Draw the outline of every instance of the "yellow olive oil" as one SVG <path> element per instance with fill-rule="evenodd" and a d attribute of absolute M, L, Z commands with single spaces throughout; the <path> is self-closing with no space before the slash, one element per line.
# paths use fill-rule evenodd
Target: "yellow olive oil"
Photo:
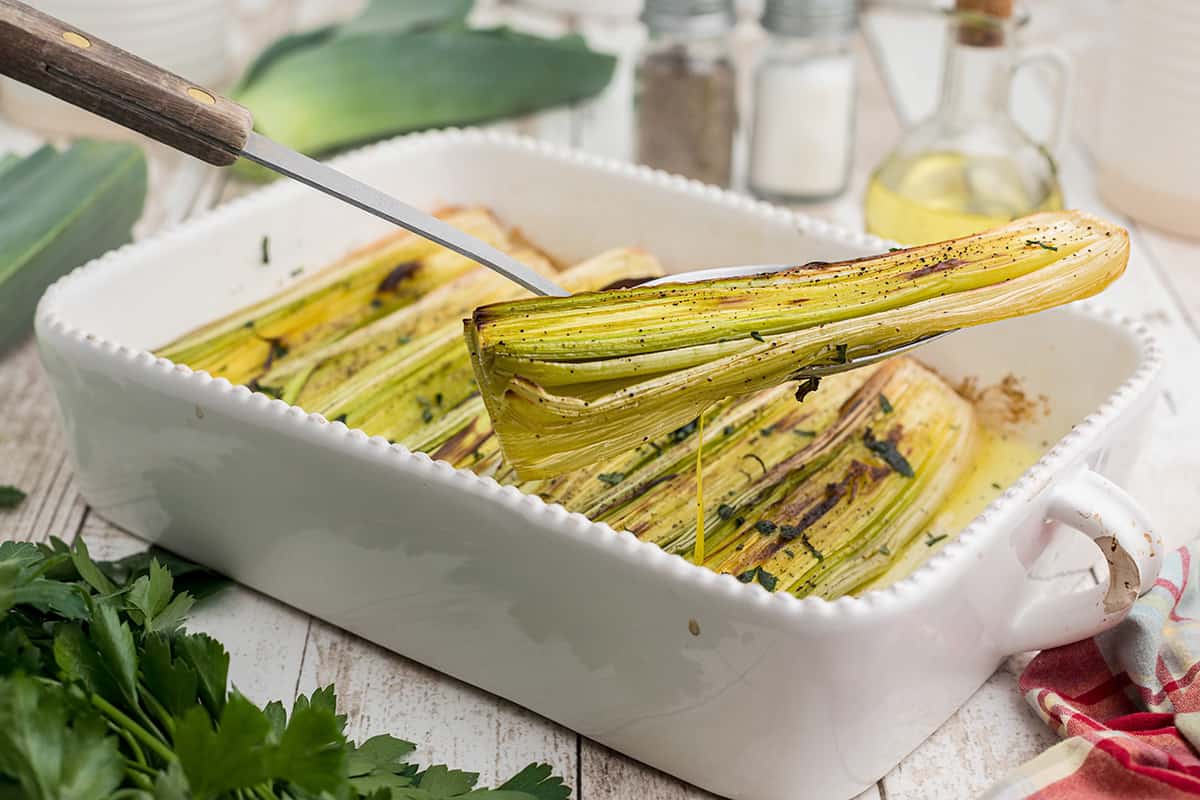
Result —
<path fill-rule="evenodd" d="M 998 430 L 981 424 L 975 458 L 923 535 L 903 551 L 884 574 L 868 584 L 859 588 L 855 593 L 892 584 L 906 577 L 926 562 L 931 555 L 955 537 L 995 499 L 1041 457 L 1041 451 L 1030 442 L 1015 434 Z"/>
<path fill-rule="evenodd" d="M 1056 181 L 1030 189 L 1014 163 L 1007 158 L 971 156 L 950 152 L 924 153 L 916 158 L 889 160 L 876 171 L 869 182 L 865 203 L 866 228 L 872 234 L 909 245 L 925 244 L 968 235 L 1005 224 L 1013 219 L 1040 211 L 1062 209 L 1062 195 Z"/>

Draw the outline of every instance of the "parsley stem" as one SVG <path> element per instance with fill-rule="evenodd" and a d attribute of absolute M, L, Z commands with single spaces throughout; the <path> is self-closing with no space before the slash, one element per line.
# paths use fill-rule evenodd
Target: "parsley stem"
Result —
<path fill-rule="evenodd" d="M 153 792 L 154 788 L 154 782 L 147 776 L 135 771 L 127 771 L 127 777 L 145 791 Z"/>
<path fill-rule="evenodd" d="M 174 740 L 174 722 L 170 714 L 141 681 L 138 685 L 139 691 L 139 696 L 146 704 L 152 714 L 161 724 L 172 741 Z"/>
<path fill-rule="evenodd" d="M 134 737 L 124 728 L 109 720 L 107 727 L 126 742 L 133 754 L 137 763 L 143 767 L 147 765 L 144 753 Z"/>
<path fill-rule="evenodd" d="M 98 695 L 92 694 L 91 703 L 103 714 L 121 725 L 144 744 L 153 753 L 169 763 L 175 759 L 174 755 L 163 743 L 148 732 L 135 721 Z"/>
<path fill-rule="evenodd" d="M 140 763 L 122 758 L 126 771 L 131 773 L 135 772 L 139 774 L 147 774 L 152 776 L 157 774 L 157 770 L 145 764 L 144 762 Z"/>

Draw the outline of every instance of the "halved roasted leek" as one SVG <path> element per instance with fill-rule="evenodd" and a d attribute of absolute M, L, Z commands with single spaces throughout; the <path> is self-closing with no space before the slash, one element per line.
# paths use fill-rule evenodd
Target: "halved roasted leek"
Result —
<path fill-rule="evenodd" d="M 1095 294 L 1121 275 L 1128 258 L 1128 235 L 1123 229 L 1077 211 L 1034 215 L 982 234 L 846 262 L 808 264 L 771 275 L 497 303 L 476 310 L 465 331 L 481 392 L 507 460 L 524 478 L 548 477 L 614 456 L 688 422 L 718 399 L 751 393 L 785 381 L 806 366 L 845 363 L 946 331 L 1031 313 Z"/>
<path fill-rule="evenodd" d="M 470 358 L 461 338 L 461 321 L 456 320 L 405 342 L 394 340 L 391 350 L 380 355 L 376 348 L 384 345 L 375 334 L 358 349 L 343 352 L 334 344 L 333 369 L 339 377 L 320 393 L 311 392 L 307 406 L 331 419 L 340 419 L 352 427 L 414 447 L 430 447 L 438 445 L 423 427 L 457 411 L 459 405 L 477 394 Z M 662 271 L 657 261 L 643 251 L 628 249 L 608 252 L 564 272 L 557 278 L 566 289 L 594 292 L 612 283 L 661 275 Z M 445 317 L 443 310 L 425 317 Z"/>
<path fill-rule="evenodd" d="M 296 357 L 418 300 L 431 290 L 479 267 L 472 261 L 416 235 L 402 230 L 349 254 L 327 268 L 304 278 L 282 293 L 208 325 L 164 347 L 158 354 L 236 383 L 254 383 L 285 359 Z M 490 212 L 482 209 L 451 210 L 439 214 L 445 221 L 497 247 L 511 249 L 509 237 Z"/>

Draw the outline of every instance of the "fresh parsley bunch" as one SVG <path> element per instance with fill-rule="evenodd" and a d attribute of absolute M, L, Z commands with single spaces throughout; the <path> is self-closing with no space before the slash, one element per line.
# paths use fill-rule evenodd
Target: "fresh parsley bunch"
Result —
<path fill-rule="evenodd" d="M 345 738 L 345 716 L 337 714 L 333 686 L 297 698 L 289 714 L 278 700 L 260 708 L 236 691 L 226 691 L 229 656 L 220 643 L 205 634 L 188 633 L 181 627 L 195 601 L 222 587 L 224 578 L 162 552 L 144 553 L 116 562 L 93 562 L 81 538 L 72 547 L 56 539 L 47 545 L 5 541 L 0 547 L 0 800 L 203 800 L 231 798 L 237 800 L 441 800 L 458 797 L 479 800 L 565 800 L 571 792 L 547 765 L 531 765 L 495 790 L 474 789 L 479 775 L 436 765 L 423 770 L 408 761 L 415 745 L 385 734 L 355 745 Z"/>

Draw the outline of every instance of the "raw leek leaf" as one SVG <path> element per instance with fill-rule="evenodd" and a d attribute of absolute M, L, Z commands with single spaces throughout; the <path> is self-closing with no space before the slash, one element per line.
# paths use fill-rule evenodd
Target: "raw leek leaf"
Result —
<path fill-rule="evenodd" d="M 440 0 L 433 2 L 426 0 L 371 0 L 367 7 L 356 17 L 340 25 L 329 25 L 281 37 L 258 55 L 250 65 L 233 92 L 239 93 L 257 80 L 282 56 L 293 51 L 313 47 L 334 38 L 347 38 L 364 35 L 396 34 L 429 29 L 445 25 L 463 26 L 474 0 Z"/>
<path fill-rule="evenodd" d="M 141 215 L 147 184 L 146 162 L 139 148 L 129 144 L 80 140 L 62 153 L 47 146 L 14 163 L 0 166 L 0 351 L 27 332 L 38 299 L 47 286 L 69 271 L 107 251 L 130 241 L 132 226 Z"/>
<path fill-rule="evenodd" d="M 437 0 L 433 2 L 426 0 L 372 0 L 363 12 L 338 28 L 335 36 L 342 38 L 363 35 L 376 35 L 382 32 L 395 33 L 430 29 L 445 26 L 464 26 L 473 5 L 473 0 Z"/>
<path fill-rule="evenodd" d="M 502 30 L 469 30 L 446 27 L 415 32 L 335 35 L 309 47 L 294 44 L 279 51 L 234 93 L 234 98 L 252 111 L 259 132 L 307 154 L 320 154 L 396 134 L 435 127 L 478 123 L 575 101 L 599 92 L 610 81 L 616 59 L 587 49 L 576 37 L 553 40 Z"/>

